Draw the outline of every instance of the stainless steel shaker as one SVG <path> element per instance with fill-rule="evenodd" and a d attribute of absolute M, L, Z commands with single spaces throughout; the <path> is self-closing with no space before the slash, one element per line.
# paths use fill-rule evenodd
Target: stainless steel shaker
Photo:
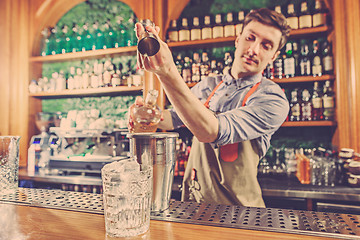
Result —
<path fill-rule="evenodd" d="M 139 40 L 137 46 L 138 50 L 142 55 L 147 56 L 152 56 L 156 54 L 159 50 L 160 49 L 160 45 L 158 40 L 156 36 L 152 33 L 151 33 L 146 30 L 146 26 L 153 26 L 155 29 L 155 24 L 150 20 L 148 19 L 144 19 L 146 20 L 141 20 L 140 23 L 144 26 L 145 30 L 143 34 L 139 37 Z"/>

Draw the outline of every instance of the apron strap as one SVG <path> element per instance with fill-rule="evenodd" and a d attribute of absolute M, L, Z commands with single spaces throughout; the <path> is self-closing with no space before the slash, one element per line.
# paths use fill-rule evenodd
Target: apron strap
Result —
<path fill-rule="evenodd" d="M 220 157 L 223 161 L 227 162 L 231 162 L 235 161 L 238 157 L 238 143 L 231 143 L 233 144 L 228 144 L 220 147 Z M 247 105 L 246 104 L 247 99 L 255 92 L 259 85 L 260 85 L 261 81 L 256 84 L 248 91 L 243 100 L 242 105 L 243 106 Z M 205 105 L 208 109 L 209 107 L 209 105 L 208 104 L 215 92 L 222 82 L 222 80 L 214 89 L 210 95 L 205 103 Z"/>

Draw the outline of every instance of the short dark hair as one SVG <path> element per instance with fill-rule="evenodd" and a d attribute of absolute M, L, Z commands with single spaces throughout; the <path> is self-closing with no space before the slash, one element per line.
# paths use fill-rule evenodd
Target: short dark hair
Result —
<path fill-rule="evenodd" d="M 261 9 L 252 10 L 245 16 L 242 32 L 245 27 L 248 24 L 252 21 L 257 21 L 263 24 L 275 27 L 281 31 L 282 36 L 280 40 L 279 46 L 277 50 L 280 50 L 286 43 L 290 33 L 291 28 L 288 24 L 284 15 L 275 11 L 271 10 L 267 8 L 259 8 Z"/>

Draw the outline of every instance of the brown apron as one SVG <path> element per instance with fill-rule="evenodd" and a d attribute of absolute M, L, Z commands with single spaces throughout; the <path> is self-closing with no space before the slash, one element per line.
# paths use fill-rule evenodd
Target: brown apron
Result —
<path fill-rule="evenodd" d="M 183 181 L 182 201 L 193 201 L 209 203 L 226 204 L 239 205 L 257 207 L 265 207 L 261 193 L 261 189 L 257 180 L 257 168 L 259 161 L 258 147 L 254 140 L 250 140 L 223 146 L 219 148 L 214 148 L 211 144 L 200 142 L 194 137 Z M 256 90 L 260 82 L 252 87 L 246 95 L 241 105 L 244 106 L 248 97 Z M 205 103 L 205 106 L 209 108 L 208 103 L 215 92 L 222 82 L 222 80 L 214 89 Z"/>

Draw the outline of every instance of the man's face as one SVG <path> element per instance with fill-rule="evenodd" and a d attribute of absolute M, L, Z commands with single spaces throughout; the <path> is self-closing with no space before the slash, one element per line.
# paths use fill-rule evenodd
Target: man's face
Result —
<path fill-rule="evenodd" d="M 252 21 L 247 25 L 246 25 L 241 34 L 237 38 L 235 43 L 236 49 L 234 58 L 234 62 L 232 67 L 231 74 L 236 78 L 254 74 L 260 73 L 266 68 L 267 64 L 276 59 L 279 53 L 277 50 L 280 43 L 281 37 L 281 31 L 274 27 L 266 25 L 256 21 Z"/>

